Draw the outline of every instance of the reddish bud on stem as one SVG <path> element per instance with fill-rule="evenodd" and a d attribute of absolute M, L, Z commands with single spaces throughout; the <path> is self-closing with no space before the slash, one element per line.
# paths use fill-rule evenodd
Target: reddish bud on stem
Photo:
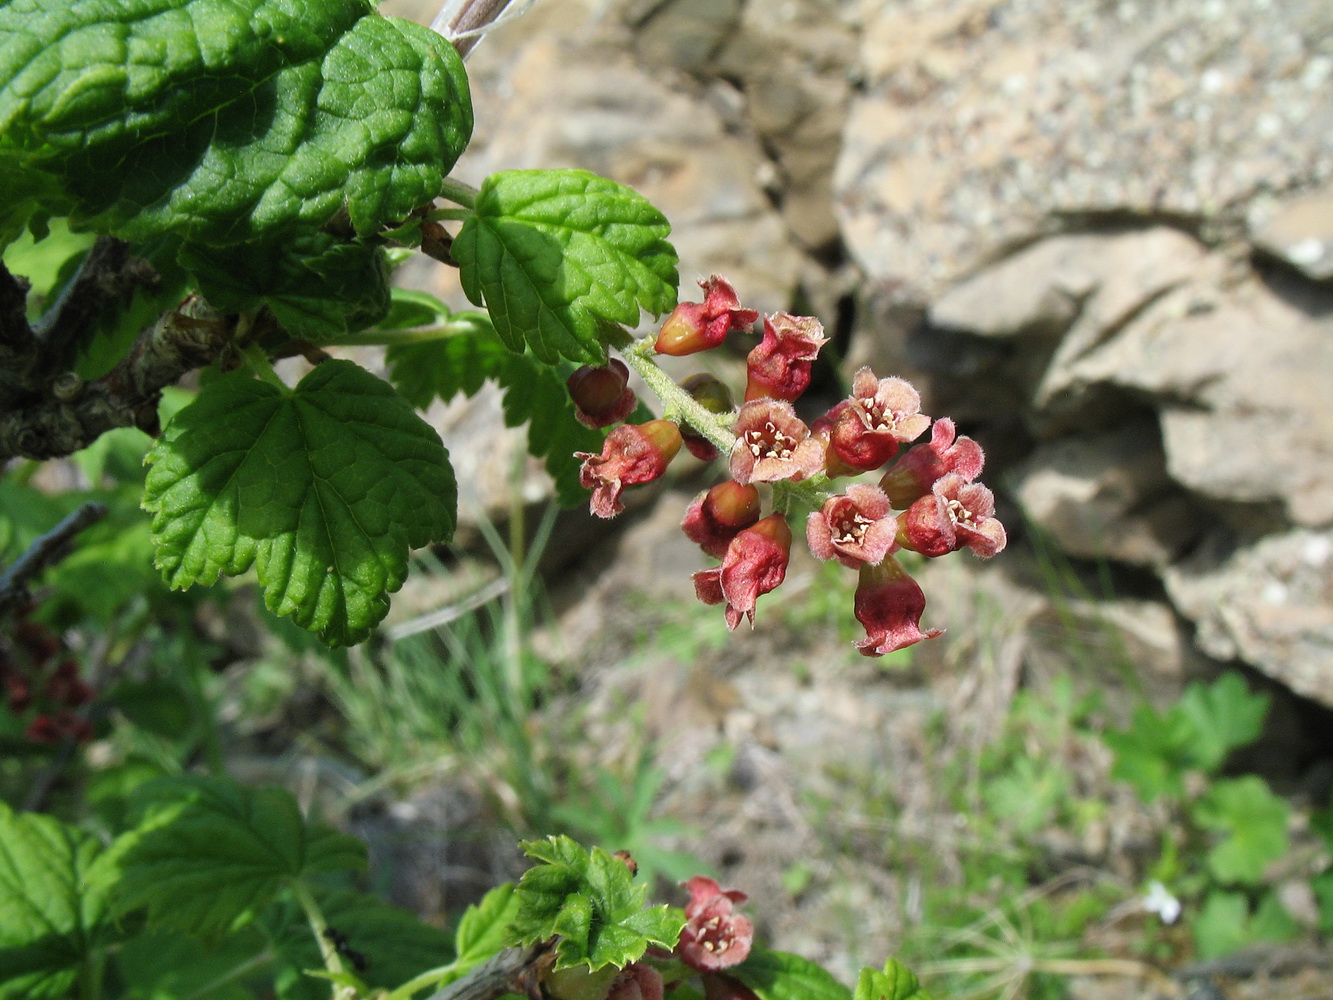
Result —
<path fill-rule="evenodd" d="M 622 361 L 612 358 L 605 367 L 583 366 L 571 374 L 567 381 L 567 389 L 576 408 L 576 417 L 583 425 L 593 428 L 605 427 L 623 421 L 635 407 L 637 401 L 634 392 L 627 387 L 629 371 Z"/>

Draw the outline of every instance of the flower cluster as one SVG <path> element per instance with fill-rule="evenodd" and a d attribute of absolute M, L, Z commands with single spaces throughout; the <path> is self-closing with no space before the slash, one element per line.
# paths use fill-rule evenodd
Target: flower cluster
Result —
<path fill-rule="evenodd" d="M 0 640 L 0 695 L 11 715 L 27 719 L 23 735 L 28 742 L 52 747 L 67 739 L 84 742 L 91 738 L 92 730 L 88 722 L 75 711 L 93 698 L 93 692 L 80 677 L 78 662 L 68 655 L 59 637 L 38 622 L 25 618 L 15 622 L 8 642 Z"/>
<path fill-rule="evenodd" d="M 625 353 L 628 364 L 644 375 L 668 408 L 664 419 L 613 429 L 600 455 L 583 453 L 582 483 L 592 491 L 591 512 L 607 518 L 622 510 L 621 489 L 660 477 L 684 441 L 699 458 L 726 457 L 730 478 L 695 498 L 682 521 L 683 532 L 721 565 L 694 574 L 695 592 L 702 603 L 723 605 L 729 628 L 754 620 L 757 598 L 776 589 L 785 579 L 792 539 L 791 518 L 800 506 L 810 510 L 805 523 L 807 544 L 817 559 L 836 560 L 859 573 L 853 611 L 867 635 L 855 645 L 867 656 L 882 655 L 940 633 L 920 626 L 926 597 L 894 554 L 903 549 L 931 559 L 965 548 L 987 558 L 1004 548 L 1007 534 L 995 516 L 992 491 L 977 481 L 984 459 L 982 448 L 945 417 L 933 420 L 921 412 L 921 397 L 907 381 L 861 368 L 853 377 L 851 394 L 808 425 L 791 404 L 809 388 L 813 363 L 827 340 L 818 319 L 781 313 L 764 317 L 762 338 L 748 355 L 745 398 L 737 411 L 726 389 L 711 376 L 695 376 L 678 386 L 666 382 L 650 357 L 653 352 L 681 356 L 716 347 L 733 331 L 748 332 L 760 315 L 741 307 L 733 287 L 717 275 L 702 283 L 705 301 L 677 306 L 654 341 L 641 341 Z M 625 366 L 615 360 L 603 370 L 611 376 L 575 375 L 569 385 L 579 410 L 627 413 L 635 401 L 623 401 Z M 608 384 L 596 400 L 580 386 Z"/>

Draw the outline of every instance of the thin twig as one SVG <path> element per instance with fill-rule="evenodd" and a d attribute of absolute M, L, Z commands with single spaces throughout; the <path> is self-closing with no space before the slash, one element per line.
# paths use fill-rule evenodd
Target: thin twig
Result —
<path fill-rule="evenodd" d="M 537 997 L 537 980 L 553 958 L 548 943 L 522 949 L 507 949 L 498 953 L 463 977 L 431 995 L 427 1000 L 496 1000 L 508 992 Z"/>
<path fill-rule="evenodd" d="M 28 584 L 35 577 L 68 554 L 69 544 L 75 535 L 105 517 L 108 512 L 107 506 L 100 503 L 86 503 L 45 534 L 36 539 L 0 577 L 0 614 L 6 613 L 26 600 Z"/>
<path fill-rule="evenodd" d="M 511 20 L 525 12 L 534 0 L 522 0 L 506 18 L 502 16 L 514 0 L 446 0 L 441 9 L 429 26 L 451 42 L 461 57 L 465 58 L 481 39 L 484 34 L 501 21 Z"/>

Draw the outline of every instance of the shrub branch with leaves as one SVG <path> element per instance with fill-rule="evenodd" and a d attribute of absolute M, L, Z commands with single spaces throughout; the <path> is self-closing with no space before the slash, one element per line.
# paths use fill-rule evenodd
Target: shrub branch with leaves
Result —
<path fill-rule="evenodd" d="M 406 575 L 409 552 L 453 535 L 457 488 L 445 445 L 416 410 L 493 379 L 504 388 L 506 422 L 529 425 L 529 450 L 545 459 L 566 504 L 591 494 L 595 514 L 616 514 L 623 488 L 658 477 L 681 446 L 727 461 L 731 479 L 690 507 L 684 529 L 722 564 L 694 575 L 696 593 L 737 625 L 784 578 L 793 516 L 807 513 L 811 548 L 860 572 L 855 613 L 868 630 L 860 650 L 876 656 L 938 633 L 918 626 L 925 598 L 891 553 L 902 547 L 933 557 L 965 547 L 987 557 L 1005 544 L 979 473 L 981 450 L 939 419 L 930 442 L 896 454 L 932 425 L 907 382 L 858 372 L 852 393 L 810 428 L 791 409 L 826 338 L 813 317 L 765 316 L 739 411 L 722 386 L 669 380 L 654 358 L 708 349 L 759 321 L 721 277 L 708 279 L 703 303 L 677 303 L 677 259 L 666 218 L 633 190 L 581 170 L 502 171 L 473 188 L 449 174 L 472 135 L 472 109 L 462 56 L 505 3 L 462 2 L 440 16 L 453 38 L 376 12 L 368 0 L 11 0 L 0 7 L 0 240 L 8 262 L 45 254 L 49 281 L 0 269 L 0 462 L 71 456 L 121 427 L 154 437 L 142 494 L 157 568 L 177 590 L 255 569 L 267 607 L 337 647 L 368 639 Z M 184 776 L 140 786 L 111 845 L 47 815 L 0 811 L 0 997 L 230 996 L 263 970 L 281 996 L 351 996 L 489 998 L 516 992 L 572 1000 L 699 998 L 910 1000 L 926 995 L 901 965 L 864 971 L 853 993 L 811 962 L 754 946 L 742 894 L 696 878 L 686 910 L 647 906 L 628 861 L 561 837 L 522 845 L 536 864 L 515 887 L 501 887 L 465 916 L 452 943 L 410 917 L 328 881 L 366 863 L 360 842 L 305 821 L 288 793 Z M 391 267 L 415 249 L 456 268 L 474 311 L 455 312 L 430 296 L 390 288 Z M 26 588 L 53 556 L 37 546 L 4 577 L 8 610 L 22 610 Z M 388 382 L 325 347 L 388 344 Z M 199 390 L 162 423 L 162 393 L 197 370 Z M 625 390 L 632 367 L 661 400 L 660 420 Z M 274 361 L 301 356 L 311 369 L 293 386 L 275 374 Z M 61 710 L 87 702 L 76 676 L 60 677 Z M 633 340 L 642 313 L 668 318 L 658 334 Z M 54 739 L 86 739 L 89 721 L 74 715 Z M 882 473 L 878 484 L 835 485 L 838 478 Z M 57 528 L 62 545 L 93 515 Z M 36 675 L 7 665 L 6 684 Z M 321 964 L 324 986 L 301 973 Z"/>

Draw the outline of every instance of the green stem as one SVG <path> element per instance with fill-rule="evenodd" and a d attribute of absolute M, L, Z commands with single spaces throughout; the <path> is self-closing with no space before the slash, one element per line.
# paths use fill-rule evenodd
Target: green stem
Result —
<path fill-rule="evenodd" d="M 305 913 L 309 924 L 318 944 L 325 967 L 330 973 L 340 976 L 345 972 L 341 958 L 334 944 L 327 935 L 328 925 L 309 887 L 298 878 L 290 883 L 293 894 Z"/>
<path fill-rule="evenodd" d="M 468 209 L 473 209 L 479 192 L 476 188 L 450 177 L 446 177 L 441 186 L 441 196 L 463 206 Z"/>
<path fill-rule="evenodd" d="M 470 320 L 457 320 L 433 326 L 426 326 L 400 330 L 384 330 L 364 335 L 356 334 L 340 340 L 321 340 L 320 347 L 339 346 L 394 346 L 423 343 L 446 338 L 457 334 L 477 330 L 477 322 Z"/>
<path fill-rule="evenodd" d="M 448 964 L 422 973 L 405 983 L 394 989 L 385 996 L 383 1000 L 409 1000 L 416 993 L 424 989 L 435 985 L 452 976 L 458 968 L 457 960 Z"/>
<path fill-rule="evenodd" d="M 241 353 L 245 360 L 247 365 L 258 378 L 278 388 L 285 394 L 291 391 L 277 374 L 265 351 L 256 345 L 251 345 L 241 349 Z"/>

